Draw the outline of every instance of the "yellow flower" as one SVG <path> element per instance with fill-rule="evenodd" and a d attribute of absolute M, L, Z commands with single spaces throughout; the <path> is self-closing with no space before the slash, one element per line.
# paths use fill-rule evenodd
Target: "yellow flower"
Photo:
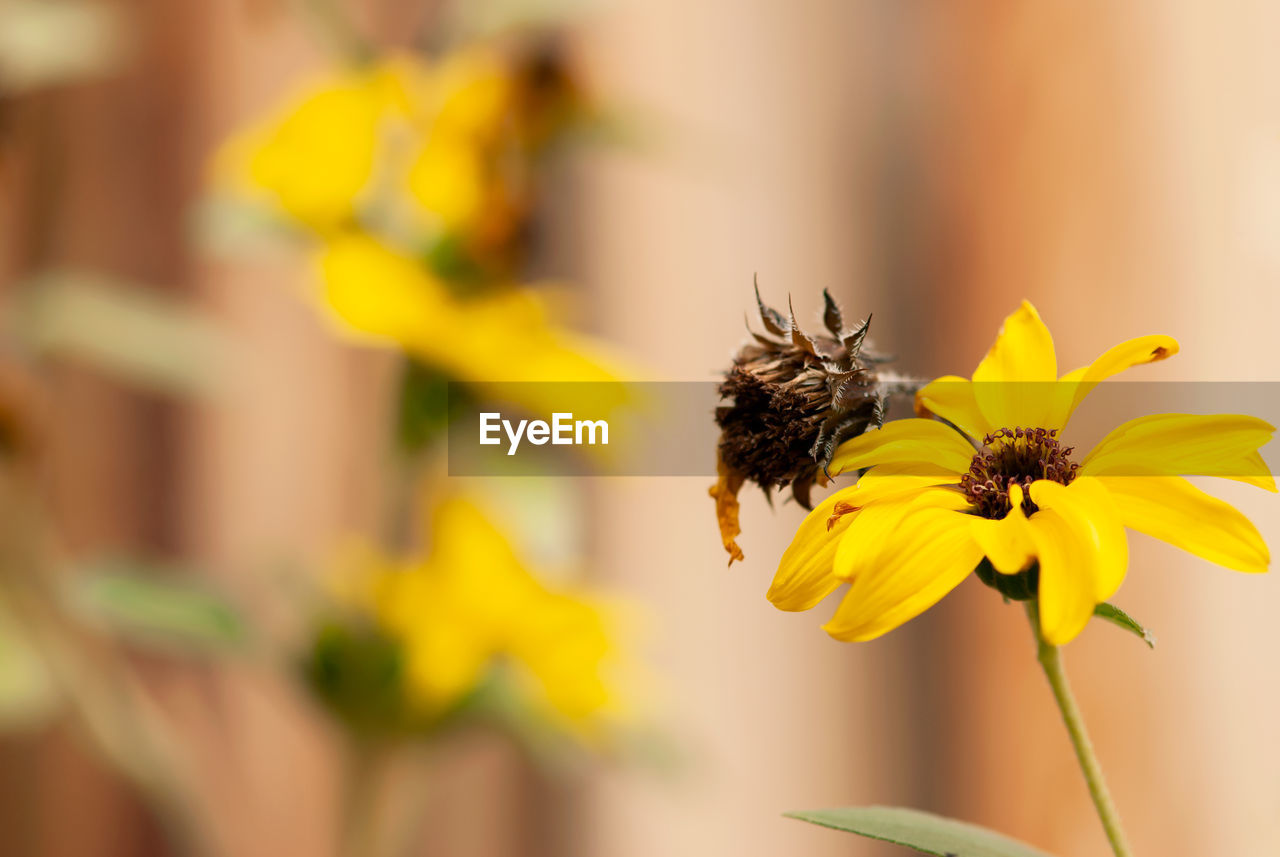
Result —
<path fill-rule="evenodd" d="M 378 626 L 403 646 L 406 682 L 417 708 L 428 714 L 440 713 L 459 703 L 503 664 L 514 669 L 532 704 L 578 731 L 590 734 L 603 718 L 618 714 L 620 700 L 610 674 L 616 654 L 610 621 L 602 605 L 592 596 L 548 588 L 527 570 L 501 532 L 470 502 L 455 497 L 439 504 L 430 527 L 431 550 L 425 558 L 398 562 L 373 560 L 357 587 L 348 587 L 348 600 L 370 610 Z"/>
<path fill-rule="evenodd" d="M 400 234 L 414 231 L 430 241 L 448 238 L 465 247 L 483 265 L 516 252 L 533 195 L 533 159 L 550 134 L 567 124 L 561 107 L 571 89 L 568 77 L 537 75 L 536 56 L 485 44 L 466 47 L 428 64 L 408 55 L 391 55 L 370 65 L 344 70 L 308 87 L 279 113 L 230 141 L 219 155 L 214 170 L 224 186 L 264 199 L 301 224 L 325 236 L 350 227 L 370 228 L 374 224 Z"/>
<path fill-rule="evenodd" d="M 1059 377 L 1052 337 L 1034 308 L 1026 301 L 1006 321 L 996 341 L 969 381 L 952 375 L 935 380 L 916 395 L 920 418 L 895 421 L 841 445 L 830 472 L 864 471 L 857 484 L 832 494 L 805 519 L 783 558 L 767 597 L 781 610 L 809 610 L 846 581 L 852 585 L 825 630 L 838 640 L 870 640 L 921 614 L 977 569 L 1000 588 L 1018 578 L 1038 599 L 1044 640 L 1056 646 L 1071 640 L 1084 628 L 1095 608 L 1118 590 L 1129 565 L 1125 527 L 1143 532 L 1226 567 L 1247 572 L 1266 572 L 1270 553 L 1254 525 L 1236 509 L 1194 487 L 1183 475 L 1217 475 L 1277 491 L 1258 449 L 1272 437 L 1274 426 L 1243 415 L 1156 414 L 1120 424 L 1079 461 L 1058 437 L 1084 396 L 1098 383 L 1133 366 L 1160 360 L 1178 352 L 1177 342 L 1166 336 L 1144 336 L 1117 345 L 1088 365 Z"/>
<path fill-rule="evenodd" d="M 261 196 L 304 225 L 323 233 L 344 227 L 354 220 L 373 177 L 389 120 L 405 117 L 407 84 L 402 64 L 391 62 L 368 68 L 350 70 L 307 87 L 279 114 L 231 139 L 218 154 L 214 172 L 221 182 L 235 190 Z"/>
<path fill-rule="evenodd" d="M 425 214 L 438 219 L 438 225 L 448 232 L 465 233 L 479 228 L 503 190 L 502 157 L 514 119 L 516 83 L 511 71 L 496 52 L 473 49 L 444 58 L 436 68 L 430 102 L 419 111 L 422 145 L 408 172 L 406 186 Z"/>
<path fill-rule="evenodd" d="M 327 244 L 320 255 L 323 304 L 347 332 L 377 343 L 394 343 L 424 362 L 441 369 L 461 381 L 493 384 L 491 390 L 515 402 L 532 406 L 539 415 L 558 400 L 541 400 L 558 392 L 529 382 L 607 382 L 616 380 L 608 366 L 617 365 L 598 344 L 552 324 L 545 301 L 531 288 L 512 288 L 466 299 L 454 298 L 446 286 L 416 262 L 368 236 L 349 233 Z M 591 388 L 606 394 L 612 387 Z"/>

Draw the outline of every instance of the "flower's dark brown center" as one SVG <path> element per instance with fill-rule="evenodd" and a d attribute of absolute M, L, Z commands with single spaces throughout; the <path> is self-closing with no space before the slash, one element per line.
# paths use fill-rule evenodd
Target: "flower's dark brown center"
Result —
<path fill-rule="evenodd" d="M 1023 510 L 1028 516 L 1038 510 L 1031 501 L 1027 489 L 1035 480 L 1050 480 L 1066 485 L 1075 479 L 1080 465 L 1070 460 L 1073 448 L 1061 446 L 1056 430 L 1018 427 L 1000 429 L 984 437 L 982 449 L 974 456 L 968 472 L 961 479 L 960 487 L 981 517 L 1001 519 L 1011 510 L 1009 487 L 1016 483 L 1023 488 Z"/>

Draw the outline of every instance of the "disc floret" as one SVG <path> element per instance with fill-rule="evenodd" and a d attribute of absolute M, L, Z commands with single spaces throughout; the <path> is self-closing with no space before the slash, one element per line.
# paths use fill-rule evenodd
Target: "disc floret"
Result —
<path fill-rule="evenodd" d="M 1066 486 L 1075 479 L 1080 465 L 1070 459 L 1073 448 L 1063 446 L 1057 436 L 1058 430 L 1032 427 L 1000 428 L 984 436 L 982 447 L 974 457 L 968 472 L 961 477 L 960 487 L 980 516 L 999 520 L 1011 511 L 1009 487 L 1017 483 L 1022 489 L 1024 513 L 1029 516 L 1038 510 L 1030 498 L 1029 486 L 1036 480 L 1049 480 Z"/>

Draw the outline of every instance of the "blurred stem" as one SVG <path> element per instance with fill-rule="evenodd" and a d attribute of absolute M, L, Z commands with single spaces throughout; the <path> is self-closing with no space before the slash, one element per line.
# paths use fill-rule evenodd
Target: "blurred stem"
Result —
<path fill-rule="evenodd" d="M 343 787 L 342 839 L 340 853 L 344 857 L 388 857 L 388 838 L 385 834 L 382 801 L 393 755 L 391 748 L 378 742 L 355 740 L 350 743 L 349 763 Z"/>
<path fill-rule="evenodd" d="M 0 467 L 0 507 L 6 511 L 0 523 L 0 596 L 11 606 L 24 631 L 33 639 L 55 684 L 78 724 L 112 765 L 137 785 L 186 854 L 211 854 L 215 849 L 187 756 L 182 751 L 180 740 L 124 653 L 111 640 L 86 630 L 64 605 L 65 568 L 36 498 L 36 490 L 28 480 Z"/>
<path fill-rule="evenodd" d="M 42 599 L 5 587 L 4 594 L 25 621 L 25 629 L 38 643 L 44 662 L 76 719 L 106 758 L 140 789 L 185 854 L 204 855 L 213 851 L 190 783 L 175 758 L 177 743 L 150 704 L 134 676 L 107 643 L 89 641 Z"/>
<path fill-rule="evenodd" d="M 1046 642 L 1042 637 L 1036 601 L 1028 601 L 1027 611 L 1038 646 L 1038 660 L 1044 670 L 1069 735 L 1095 807 L 1115 857 L 1132 857 L 1132 852 L 1125 836 L 1117 809 L 1106 785 L 1102 769 L 1086 729 L 1082 714 L 1070 688 L 1059 648 Z"/>
<path fill-rule="evenodd" d="M 375 55 L 373 48 L 352 22 L 347 11 L 343 8 L 341 0 L 302 0 L 302 8 L 312 20 L 320 34 L 343 59 L 355 66 L 367 65 Z"/>

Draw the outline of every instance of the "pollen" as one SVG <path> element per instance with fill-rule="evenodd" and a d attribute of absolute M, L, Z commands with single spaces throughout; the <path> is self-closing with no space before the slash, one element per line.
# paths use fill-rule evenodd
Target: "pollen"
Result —
<path fill-rule="evenodd" d="M 974 456 L 968 472 L 961 478 L 960 487 L 981 517 L 1001 519 L 1011 510 L 1009 487 L 1016 483 L 1023 488 L 1023 510 L 1028 516 L 1038 511 L 1027 490 L 1033 481 L 1048 480 L 1067 485 L 1075 479 L 1080 465 L 1069 458 L 1074 448 L 1062 446 L 1053 429 L 1016 427 L 1000 429 L 984 436 L 982 449 Z"/>
<path fill-rule="evenodd" d="M 837 501 L 833 508 L 833 512 L 826 522 L 828 532 L 846 515 L 859 511 L 861 507 L 856 506 L 844 501 Z"/>

